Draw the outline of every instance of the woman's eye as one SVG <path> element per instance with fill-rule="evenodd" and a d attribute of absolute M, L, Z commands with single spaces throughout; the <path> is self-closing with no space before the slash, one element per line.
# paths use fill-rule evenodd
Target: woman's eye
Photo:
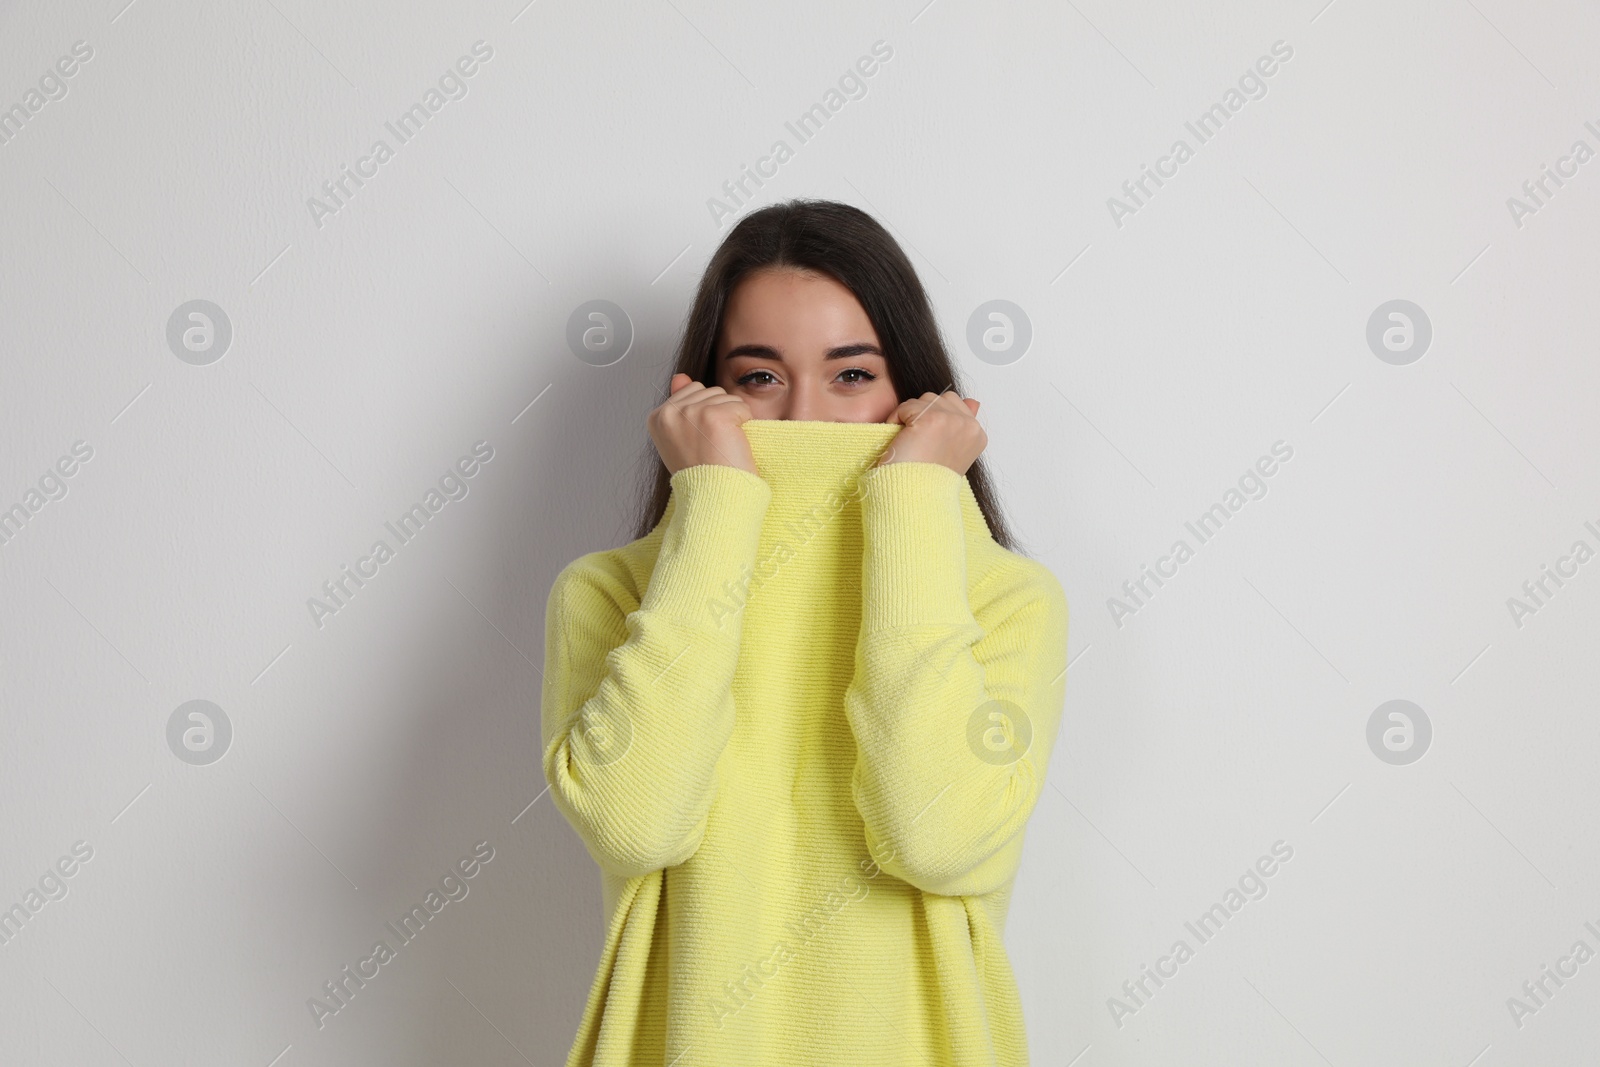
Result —
<path fill-rule="evenodd" d="M 776 376 L 766 369 L 758 369 L 747 372 L 734 380 L 741 386 L 754 386 L 758 387 L 778 383 Z M 862 384 L 876 379 L 876 375 L 864 368 L 849 368 L 839 373 L 837 380 L 849 385 Z"/>

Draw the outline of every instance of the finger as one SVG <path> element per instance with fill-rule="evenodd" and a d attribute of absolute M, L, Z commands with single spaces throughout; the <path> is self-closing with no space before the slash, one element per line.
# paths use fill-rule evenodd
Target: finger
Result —
<path fill-rule="evenodd" d="M 921 414 L 938 401 L 940 394 L 935 394 L 931 392 L 926 392 L 916 399 L 907 401 L 901 406 L 909 412 L 905 418 L 906 425 L 914 424 Z"/>
<path fill-rule="evenodd" d="M 676 376 L 674 377 L 675 387 L 667 402 L 680 411 L 684 411 L 702 399 L 709 391 L 706 386 L 692 378 L 682 383 L 676 383 Z"/>
<path fill-rule="evenodd" d="M 743 398 L 724 393 L 718 394 L 712 394 L 708 392 L 696 402 L 697 409 L 708 410 L 715 408 L 733 408 L 742 410 L 746 417 L 753 417 Z"/>
<path fill-rule="evenodd" d="M 683 411 L 692 403 L 697 393 L 703 392 L 703 386 L 692 380 L 688 382 L 676 385 L 664 403 L 675 410 Z"/>
<path fill-rule="evenodd" d="M 894 408 L 884 420 L 885 424 L 904 425 L 905 421 L 911 410 L 910 406 L 914 401 L 903 401 Z"/>
<path fill-rule="evenodd" d="M 953 415 L 965 419 L 975 415 L 978 402 L 971 399 L 962 397 L 953 390 L 940 395 L 939 402 L 942 407 Z"/>
<path fill-rule="evenodd" d="M 699 418 L 691 418 L 686 416 L 684 421 L 705 440 L 706 444 L 730 466 L 736 466 L 728 455 L 720 448 L 714 442 L 701 426 Z M 709 405 L 715 403 L 715 398 L 704 398 Z"/>
<path fill-rule="evenodd" d="M 742 401 L 742 397 L 730 393 L 718 386 L 706 387 L 701 385 L 696 391 L 693 402 L 697 404 L 710 404 Z"/>

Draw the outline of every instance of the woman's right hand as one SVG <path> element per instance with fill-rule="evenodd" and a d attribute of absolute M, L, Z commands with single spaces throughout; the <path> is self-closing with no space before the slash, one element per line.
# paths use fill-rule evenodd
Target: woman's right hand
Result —
<path fill-rule="evenodd" d="M 650 412 L 647 418 L 648 431 L 670 475 L 688 467 L 707 463 L 727 465 L 757 473 L 752 451 L 741 425 L 753 417 L 748 405 L 719 386 L 707 387 L 681 372 L 671 377 L 669 398 Z"/>

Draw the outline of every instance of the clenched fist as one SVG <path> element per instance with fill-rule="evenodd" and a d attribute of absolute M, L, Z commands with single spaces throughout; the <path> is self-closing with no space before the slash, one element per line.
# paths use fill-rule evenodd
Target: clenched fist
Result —
<path fill-rule="evenodd" d="M 894 462 L 920 461 L 938 463 L 964 475 L 987 445 L 986 433 L 975 417 L 980 402 L 948 391 L 938 394 L 927 392 L 920 397 L 902 402 L 884 422 L 902 425 L 884 456 L 879 461 L 879 466 Z"/>
<path fill-rule="evenodd" d="M 707 387 L 681 372 L 673 375 L 670 384 L 671 396 L 647 415 L 648 431 L 669 473 L 700 464 L 722 464 L 757 473 L 752 452 L 741 425 L 753 417 L 748 405 L 719 386 Z"/>

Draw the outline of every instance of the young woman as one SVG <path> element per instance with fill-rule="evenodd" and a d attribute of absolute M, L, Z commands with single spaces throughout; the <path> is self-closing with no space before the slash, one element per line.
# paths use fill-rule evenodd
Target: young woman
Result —
<path fill-rule="evenodd" d="M 974 400 L 962 399 L 926 294 L 898 244 L 868 215 L 841 203 L 795 200 L 746 215 L 711 259 L 688 319 L 667 398 L 646 420 L 659 461 L 634 542 L 579 557 L 557 575 L 547 604 L 542 764 L 554 800 L 601 869 L 607 935 L 568 1067 L 774 1067 L 854 1063 L 1007 1067 L 1028 1063 L 1022 1012 L 1002 936 L 1025 826 L 1040 792 L 1061 715 L 1066 670 L 1067 600 L 1051 571 L 1014 550 L 978 455 L 987 443 Z"/>

